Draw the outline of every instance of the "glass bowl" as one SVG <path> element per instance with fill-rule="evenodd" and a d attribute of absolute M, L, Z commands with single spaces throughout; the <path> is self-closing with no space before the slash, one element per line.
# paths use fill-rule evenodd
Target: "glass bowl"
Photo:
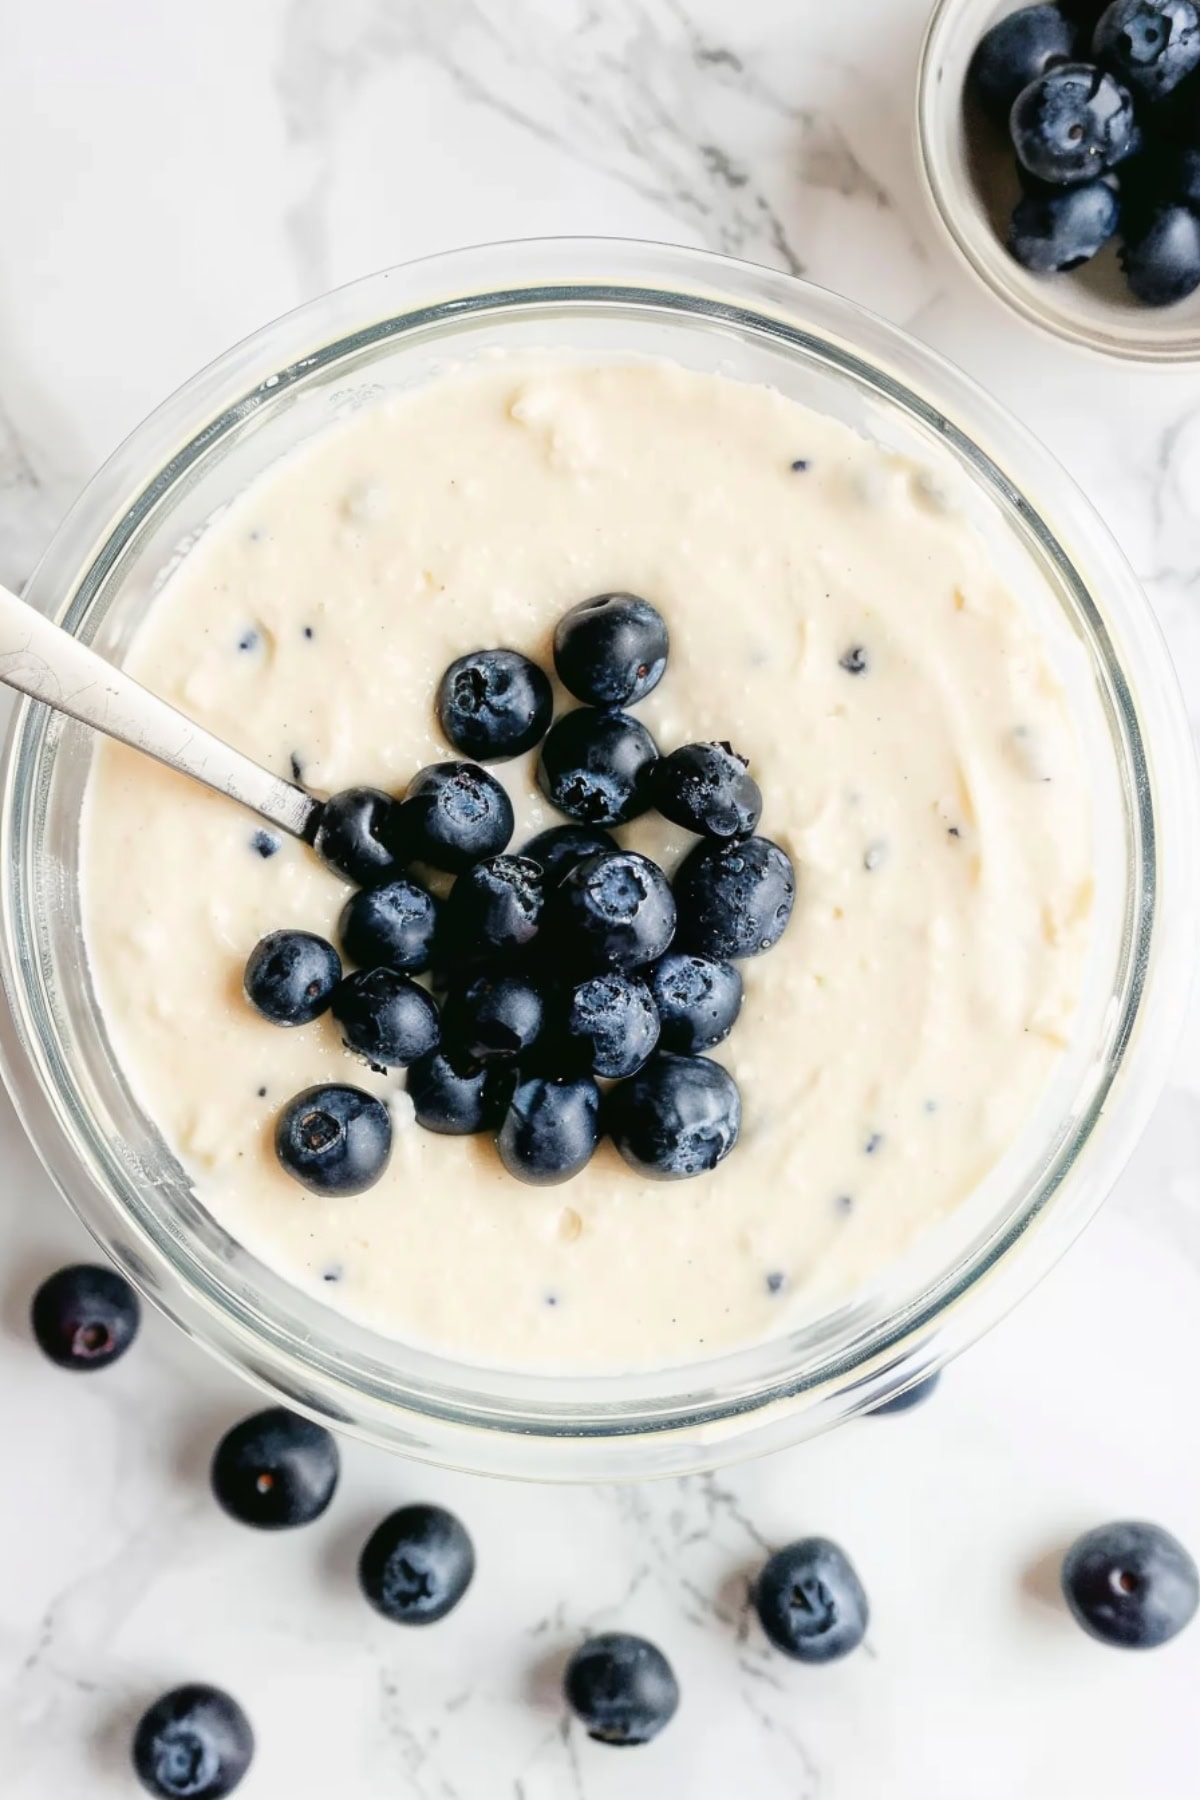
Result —
<path fill-rule="evenodd" d="M 1094 352 L 1142 364 L 1169 364 L 1200 360 L 1200 291 L 1165 309 L 1135 303 L 1123 280 L 1112 244 L 1081 270 L 1055 275 L 1036 275 L 1010 257 L 1004 243 L 1009 216 L 1019 195 L 1014 155 L 965 93 L 966 72 L 977 43 L 992 23 L 1018 9 L 1018 0 L 938 0 L 928 25 L 921 54 L 917 91 L 918 160 L 926 192 L 935 213 L 968 266 L 990 291 L 1032 325 Z"/>
<path fill-rule="evenodd" d="M 260 332 L 199 374 L 136 431 L 81 496 L 34 576 L 28 598 L 117 661 L 172 563 L 258 472 L 350 410 L 486 353 L 565 350 L 586 358 L 655 356 L 776 387 L 914 459 L 949 502 L 969 513 L 1010 583 L 1038 614 L 1084 733 L 1097 835 L 1097 925 L 1076 1043 L 1017 1144 L 973 1196 L 866 1291 L 774 1339 L 687 1366 L 627 1375 L 549 1375 L 477 1367 L 382 1337 L 302 1293 L 246 1252 L 198 1203 L 187 1177 L 136 1103 L 111 1053 L 81 946 L 78 824 L 93 747 L 87 731 L 29 702 L 16 711 L 6 754 L 0 824 L 0 962 L 11 1013 L 2 1026 L 4 1064 L 18 1110 L 55 1181 L 93 1234 L 147 1296 L 226 1363 L 302 1410 L 416 1457 L 481 1471 L 540 1478 L 603 1479 L 694 1471 L 790 1442 L 889 1397 L 942 1364 L 1029 1288 L 1101 1203 L 1163 1082 L 1191 971 L 1197 800 L 1191 744 L 1176 682 L 1146 601 L 1104 526 L 1053 460 L 989 398 L 931 352 L 849 303 L 785 276 L 685 249 L 569 240 L 472 249 L 383 273 L 321 298 Z"/>

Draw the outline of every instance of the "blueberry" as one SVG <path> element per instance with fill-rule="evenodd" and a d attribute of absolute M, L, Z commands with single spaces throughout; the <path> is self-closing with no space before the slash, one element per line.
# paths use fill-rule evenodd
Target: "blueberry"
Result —
<path fill-rule="evenodd" d="M 333 796 L 320 807 L 313 842 L 316 852 L 328 866 L 358 886 L 370 886 L 388 881 L 402 873 L 402 810 L 397 802 L 379 790 L 362 787 L 345 790 Z"/>
<path fill-rule="evenodd" d="M 631 1166 L 646 1176 L 665 1179 L 685 1179 L 713 1170 L 735 1146 L 740 1131 L 741 1103 L 737 1085 L 725 1069 L 709 1059 L 658 1053 L 632 1078 L 618 1084 L 608 1097 L 608 1127 L 618 1151 Z"/>
<path fill-rule="evenodd" d="M 421 1626 L 442 1619 L 462 1599 L 474 1575 L 475 1559 L 471 1538 L 457 1518 L 444 1509 L 427 1503 L 401 1508 L 385 1518 L 368 1539 L 359 1561 L 359 1579 L 364 1595 L 373 1608 L 390 1621 Z"/>
<path fill-rule="evenodd" d="M 576 605 L 560 619 L 554 635 L 554 661 L 561 682 L 577 698 L 597 707 L 623 707 L 641 701 L 659 682 L 665 669 L 669 646 L 667 627 L 659 611 L 643 598 L 624 592 L 596 596 Z"/>
<path fill-rule="evenodd" d="M 1006 125 L 1014 101 L 1023 89 L 1055 65 L 1070 61 L 1075 48 L 1077 31 L 1055 5 L 1041 4 L 1022 8 L 997 22 L 981 39 L 972 58 L 968 74 L 968 84 L 989 116 L 998 124 Z"/>
<path fill-rule="evenodd" d="M 1023 90 L 1013 106 L 1010 128 L 1018 159 L 1031 174 L 1047 182 L 1067 184 L 1093 178 L 1120 162 L 1137 148 L 1138 138 L 1131 97 L 1108 73 L 1086 64 L 1067 64 L 1053 69 Z"/>
<path fill-rule="evenodd" d="M 472 762 L 450 762 L 431 765 L 418 772 L 405 791 L 404 824 L 412 856 L 440 869 L 458 874 L 480 860 L 503 852 L 511 837 L 515 821 L 510 798 L 496 778 Z"/>
<path fill-rule="evenodd" d="M 1093 53 L 1115 76 L 1136 94 L 1152 101 L 1163 98 L 1200 64 L 1200 13 L 1192 0 L 1113 0 L 1099 19 L 1093 38 Z"/>
<path fill-rule="evenodd" d="M 222 1690 L 203 1684 L 189 1684 L 162 1695 L 143 1715 L 135 1731 L 132 1749 L 133 1766 L 140 1782 L 157 1800 L 222 1800 L 239 1785 L 249 1766 L 255 1749 L 253 1731 L 241 1707 Z"/>
<path fill-rule="evenodd" d="M 273 834 L 262 829 L 258 829 L 251 835 L 251 846 L 263 860 L 269 859 L 279 852 L 281 845 L 280 840 Z"/>
<path fill-rule="evenodd" d="M 728 743 L 698 743 L 683 746 L 653 765 L 648 779 L 651 802 L 666 819 L 688 830 L 713 839 L 726 840 L 748 836 L 754 831 L 762 815 L 762 796 L 757 784 L 749 774 L 746 759 L 738 755 Z"/>
<path fill-rule="evenodd" d="M 468 1064 L 462 1071 L 444 1051 L 437 1051 L 417 1060 L 407 1070 L 406 1085 L 418 1125 L 426 1130 L 445 1135 L 465 1135 L 497 1129 L 503 1115 L 505 1094 L 493 1068 Z"/>
<path fill-rule="evenodd" d="M 524 972 L 485 973 L 452 990 L 446 1001 L 443 1016 L 443 1037 L 448 1050 L 462 1065 L 515 1058 L 529 1050 L 541 1034 L 545 1020 L 545 1001 L 539 988 Z"/>
<path fill-rule="evenodd" d="M 221 1508 L 240 1522 L 263 1529 L 283 1529 L 310 1523 L 322 1515 L 332 1499 L 339 1475 L 339 1452 L 335 1441 L 328 1429 L 277 1406 L 242 1420 L 221 1438 L 211 1465 L 211 1486 Z"/>
<path fill-rule="evenodd" d="M 752 1599 L 765 1633 L 775 1647 L 801 1662 L 826 1663 L 848 1654 L 862 1642 L 869 1621 L 868 1601 L 854 1568 L 838 1546 L 826 1539 L 815 1537 L 798 1541 L 773 1554 L 759 1573 Z"/>
<path fill-rule="evenodd" d="M 570 1179 L 588 1163 L 600 1138 L 600 1092 L 592 1078 L 560 1079 L 532 1076 L 517 1083 L 496 1140 L 503 1166 L 516 1178 L 535 1185 L 553 1185 Z"/>
<path fill-rule="evenodd" d="M 1127 235 L 1120 252 L 1120 260 L 1129 286 L 1135 297 L 1144 304 L 1154 306 L 1169 305 L 1185 298 L 1200 285 L 1200 218 L 1183 205 L 1167 205 L 1157 210 L 1146 227 L 1135 236 Z"/>
<path fill-rule="evenodd" d="M 921 1405 L 931 1398 L 941 1380 L 940 1372 L 936 1372 L 925 1379 L 910 1386 L 894 1396 L 869 1409 L 869 1416 L 888 1416 L 902 1414 Z"/>
<path fill-rule="evenodd" d="M 327 1010 L 341 975 L 341 961 L 335 949 L 324 939 L 306 931 L 282 930 L 269 934 L 257 943 L 246 964 L 243 989 L 248 1000 L 262 1016 L 277 1025 L 292 1027 L 310 1023 Z"/>
<path fill-rule="evenodd" d="M 1200 1600 L 1200 1577 L 1191 1555 L 1172 1535 L 1157 1525 L 1140 1522 L 1119 1522 L 1098 1527 L 1080 1537 L 1067 1552 L 1062 1567 L 1062 1590 L 1074 1618 L 1089 1634 L 1110 1645 L 1135 1649 L 1157 1647 L 1171 1640 L 1191 1622 Z"/>
<path fill-rule="evenodd" d="M 1163 198 L 1175 200 L 1195 210 L 1200 210 L 1200 146 L 1182 146 L 1169 161 L 1164 172 Z"/>
<path fill-rule="evenodd" d="M 275 1144 L 277 1157 L 285 1171 L 314 1194 L 352 1195 L 365 1191 L 379 1179 L 390 1160 L 392 1132 L 390 1117 L 382 1101 L 360 1090 L 342 1085 L 320 1085 L 301 1092 L 281 1112 L 276 1123 Z"/>
<path fill-rule="evenodd" d="M 622 712 L 609 713 L 582 707 L 562 716 L 551 728 L 543 744 L 537 768 L 538 785 L 554 808 L 586 824 L 605 826 L 623 823 L 646 811 L 650 804 L 649 773 L 659 755 L 656 744 L 644 725 Z"/>
<path fill-rule="evenodd" d="M 521 855 L 542 865 L 547 889 L 557 886 L 569 871 L 580 862 L 594 855 L 614 851 L 618 848 L 616 841 L 602 829 L 576 824 L 567 824 L 550 828 L 538 834 L 524 846 Z"/>
<path fill-rule="evenodd" d="M 864 646 L 856 644 L 849 647 L 839 659 L 839 667 L 845 672 L 853 676 L 863 675 L 868 672 L 870 665 L 868 653 Z"/>
<path fill-rule="evenodd" d="M 1079 185 L 1021 198 L 1013 212 L 1007 243 L 1010 254 L 1024 266 L 1038 273 L 1062 272 L 1078 267 L 1092 259 L 1116 232 L 1120 216 L 1120 198 L 1104 178 Z"/>
<path fill-rule="evenodd" d="M 402 1068 L 438 1047 L 440 1032 L 437 1006 L 429 994 L 410 977 L 397 970 L 379 967 L 352 973 L 339 984 L 332 1001 L 332 1011 L 347 1046 L 377 1068 Z"/>
<path fill-rule="evenodd" d="M 104 1266 L 72 1265 L 53 1273 L 36 1291 L 30 1311 L 34 1338 L 45 1355 L 61 1369 L 88 1370 L 106 1367 L 123 1355 L 136 1336 L 140 1323 L 140 1306 L 133 1288 L 113 1269 Z"/>
<path fill-rule="evenodd" d="M 629 1077 L 642 1066 L 654 1050 L 659 1036 L 659 1018 L 649 989 L 643 981 L 622 973 L 608 973 L 588 978 L 572 990 L 567 1003 L 565 1030 L 572 1062 L 605 1080 Z"/>
<path fill-rule="evenodd" d="M 795 902 L 796 878 L 790 859 L 776 843 L 763 837 L 754 837 L 730 847 L 700 843 L 687 857 L 676 874 L 674 890 L 678 913 L 677 947 L 723 961 L 756 955 L 773 947 L 786 929 Z"/>
<path fill-rule="evenodd" d="M 544 881 L 542 865 L 524 856 L 500 855 L 483 860 L 458 878 L 444 908 L 444 944 L 448 957 L 465 959 L 510 954 L 530 945 L 539 933 L 544 903 Z"/>
<path fill-rule="evenodd" d="M 509 649 L 476 651 L 453 662 L 447 670 L 439 688 L 437 707 L 442 728 L 453 747 L 464 755 L 482 762 L 515 757 L 535 747 L 550 725 L 553 707 L 551 683 L 545 673 L 527 658 Z"/>
<path fill-rule="evenodd" d="M 593 1739 L 618 1746 L 647 1744 L 671 1721 L 679 1705 L 679 1687 L 673 1671 L 665 1656 L 649 1641 L 624 1633 L 606 1632 L 588 1640 L 572 1655 L 564 1675 L 565 1700 Z"/>
<path fill-rule="evenodd" d="M 589 858 L 571 870 L 552 897 L 551 924 L 557 946 L 568 963 L 578 968 L 627 970 L 651 963 L 666 950 L 675 931 L 676 909 L 671 887 L 661 869 L 647 857 L 632 851 L 618 851 Z"/>
<path fill-rule="evenodd" d="M 654 965 L 647 976 L 661 1023 L 660 1045 L 665 1050 L 691 1056 L 711 1048 L 728 1037 L 739 1015 L 744 995 L 741 974 L 729 963 L 671 950 Z"/>
<path fill-rule="evenodd" d="M 428 890 L 409 877 L 401 877 L 383 885 L 359 890 L 347 901 L 340 918 L 338 933 L 347 959 L 365 968 L 385 966 L 414 975 L 429 969 L 439 921 L 440 904 Z"/>

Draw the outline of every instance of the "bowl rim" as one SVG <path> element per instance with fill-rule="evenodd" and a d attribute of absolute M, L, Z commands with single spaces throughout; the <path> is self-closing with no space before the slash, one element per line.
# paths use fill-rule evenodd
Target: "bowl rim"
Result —
<path fill-rule="evenodd" d="M 1132 1147 L 1161 1084 L 1183 1013 L 1187 983 L 1162 979 L 1162 961 L 1178 961 L 1186 934 L 1179 896 L 1194 890 L 1198 787 L 1186 714 L 1160 634 L 1135 578 L 1103 525 L 1048 452 L 967 377 L 926 347 L 852 303 L 789 276 L 705 252 L 619 239 L 523 240 L 444 253 L 352 282 L 266 325 L 188 381 L 133 432 L 82 493 L 30 581 L 29 596 L 73 622 L 144 514 L 168 488 L 179 459 L 313 371 L 326 358 L 436 315 L 449 319 L 547 298 L 682 306 L 716 323 L 748 322 L 859 368 L 879 396 L 925 409 L 943 432 L 956 437 L 1035 521 L 1107 635 L 1107 623 L 1061 544 L 1025 496 L 1026 487 L 1058 489 L 1061 514 L 1088 539 L 1109 600 L 1137 641 L 1138 677 L 1148 699 L 1144 717 L 1126 693 L 1130 722 L 1155 752 L 1138 772 L 1137 800 L 1148 835 L 1147 885 L 1137 893 L 1141 934 L 1133 956 L 1136 990 L 1119 1056 L 1121 1091 L 1106 1094 L 1104 1141 L 1112 1174 Z M 11 1011 L 0 1023 L 0 1062 L 29 1134 L 56 1184 L 89 1229 L 150 1299 L 231 1366 L 312 1415 L 429 1461 L 496 1473 L 575 1479 L 685 1472 L 773 1448 L 873 1405 L 924 1377 L 981 1332 L 1035 1283 L 1101 1204 L 1109 1182 L 1076 1183 L 1070 1208 L 1062 1204 L 1061 1170 L 1028 1212 L 998 1236 L 982 1263 L 899 1330 L 877 1334 L 868 1353 L 815 1379 L 778 1381 L 670 1416 L 583 1418 L 525 1412 L 512 1418 L 375 1403 L 355 1384 L 280 1349 L 249 1316 L 232 1316 L 185 1279 L 177 1264 L 135 1230 L 119 1196 L 105 1194 L 87 1170 L 56 1103 L 55 1078 L 29 1008 L 29 977 L 13 928 L 26 862 L 21 769 L 40 749 L 38 707 L 25 701 L 14 714 L 5 756 L 0 834 L 0 967 Z M 1154 826 L 1164 807 L 1181 818 L 1167 860 Z M 986 446 L 990 436 L 1029 473 L 1019 485 Z M 1041 1255 L 1011 1256 L 1017 1241 L 1036 1235 Z M 1123 1055 L 1135 1022 L 1142 1042 L 1132 1064 Z M 201 402 L 217 390 L 229 393 L 217 416 Z M 180 451 L 178 417 L 185 412 L 190 435 Z M 690 1367 L 710 1375 L 726 1358 Z"/>

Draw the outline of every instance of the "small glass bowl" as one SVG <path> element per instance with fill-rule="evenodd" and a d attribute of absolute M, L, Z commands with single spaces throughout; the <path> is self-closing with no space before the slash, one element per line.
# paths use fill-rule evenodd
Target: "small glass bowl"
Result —
<path fill-rule="evenodd" d="M 586 359 L 656 357 L 774 387 L 916 461 L 936 492 L 971 518 L 1013 590 L 1027 596 L 1070 691 L 1087 753 L 1097 850 L 1095 939 L 1075 1042 L 1018 1141 L 974 1194 L 864 1291 L 767 1341 L 689 1364 L 624 1375 L 558 1375 L 476 1366 L 377 1334 L 294 1287 L 248 1252 L 205 1209 L 114 1059 L 82 949 L 78 821 L 94 743 L 85 729 L 29 702 L 16 709 L 6 754 L 0 821 L 0 967 L 10 1011 L 0 1018 L 0 1050 L 16 1106 L 53 1178 L 88 1227 L 146 1295 L 210 1350 L 291 1405 L 415 1457 L 501 1475 L 590 1479 L 677 1474 L 786 1444 L 890 1397 L 956 1353 L 1034 1283 L 1100 1204 L 1140 1131 L 1167 1071 L 1191 973 L 1198 827 L 1196 773 L 1184 706 L 1148 604 L 1104 526 L 1054 461 L 989 398 L 930 351 L 851 304 L 785 276 L 684 249 L 568 240 L 471 249 L 382 274 L 329 295 L 266 328 L 197 376 L 139 428 L 86 489 L 37 570 L 27 598 L 118 662 L 174 560 L 261 471 L 353 409 L 495 353 L 564 353 Z"/>
<path fill-rule="evenodd" d="M 1054 275 L 1035 275 L 1010 256 L 1004 245 L 1009 218 L 1020 193 L 1012 150 L 966 94 L 966 77 L 971 57 L 981 37 L 996 20 L 1018 9 L 1012 0 L 938 0 L 928 26 L 921 54 L 917 90 L 918 163 L 932 208 L 970 269 L 996 295 L 1028 323 L 1093 352 L 1141 364 L 1176 364 L 1200 360 L 1200 291 L 1171 307 L 1155 308 L 1137 304 L 1124 283 L 1113 244 L 1080 270 Z"/>

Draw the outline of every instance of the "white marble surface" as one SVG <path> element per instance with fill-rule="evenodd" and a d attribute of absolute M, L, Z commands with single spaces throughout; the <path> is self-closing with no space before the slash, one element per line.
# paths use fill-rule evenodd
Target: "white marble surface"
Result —
<path fill-rule="evenodd" d="M 1200 1356 L 1200 1019 L 1196 1008 L 1172 1086 L 1105 1216 L 1028 1303 L 950 1373 L 935 1404 L 714 1479 L 629 1491 L 524 1489 L 436 1475 L 349 1444 L 338 1503 L 317 1527 L 276 1541 L 231 1526 L 209 1502 L 203 1473 L 214 1438 L 253 1398 L 156 1319 L 120 1368 L 76 1379 L 45 1366 L 28 1340 L 25 1313 L 35 1279 L 86 1247 L 3 1108 L 0 1194 L 0 1792 L 6 1800 L 117 1800 L 134 1792 L 126 1754 L 131 1717 L 163 1686 L 198 1677 L 229 1685 L 252 1713 L 261 1744 L 246 1800 L 635 1800 L 751 1794 L 769 1800 L 1191 1800 L 1200 1789 L 1200 1629 L 1144 1659 L 1103 1650 L 1080 1635 L 1054 1600 L 1052 1556 L 1078 1530 L 1111 1515 L 1154 1516 L 1200 1550 L 1200 1442 L 1194 1422 L 1194 1372 Z M 1026 332 L 971 286 L 922 210 L 908 125 L 923 0 L 206 0 L 203 6 L 3 2 L 0 131 L 0 578 L 18 582 L 97 460 L 173 385 L 239 335 L 324 287 L 408 256 L 490 237 L 565 232 L 625 233 L 699 243 L 808 273 L 901 321 L 994 387 L 1047 440 L 1105 511 L 1145 581 L 1200 717 L 1200 375 L 1101 367 Z M 842 1539 L 859 1564 L 875 1604 L 868 1650 L 828 1671 L 783 1665 L 744 1618 L 744 1573 L 771 1543 L 814 1529 Z M 461 1611 L 431 1632 L 407 1634 L 368 1615 L 350 1579 L 356 1548 L 383 1509 L 425 1495 L 456 1506 L 478 1540 L 480 1575 Z M 678 1721 L 649 1751 L 615 1753 L 565 1730 L 555 1687 L 564 1652 L 586 1627 L 619 1625 L 652 1634 L 675 1660 L 685 1695 Z"/>

